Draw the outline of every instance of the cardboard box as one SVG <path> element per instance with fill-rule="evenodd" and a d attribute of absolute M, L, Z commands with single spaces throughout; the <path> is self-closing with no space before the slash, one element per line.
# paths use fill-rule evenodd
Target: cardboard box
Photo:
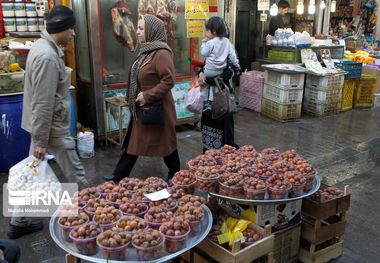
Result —
<path fill-rule="evenodd" d="M 377 77 L 376 86 L 375 90 L 375 94 L 378 93 L 380 93 L 380 69 L 372 68 L 364 66 L 363 66 L 362 70 L 362 74 L 366 74 L 373 75 Z"/>
<path fill-rule="evenodd" d="M 262 227 L 271 223 L 272 227 L 272 233 L 289 227 L 298 224 L 301 220 L 301 215 L 302 199 L 296 201 L 274 205 L 259 205 L 253 206 L 254 212 L 248 219 Z M 249 209 L 249 206 L 240 205 L 231 203 L 223 200 L 219 200 L 219 204 L 233 212 L 235 214 L 239 215 L 245 210 Z"/>
<path fill-rule="evenodd" d="M 268 230 L 251 223 L 248 227 L 257 231 L 260 232 L 263 238 L 254 243 L 247 247 L 243 248 L 240 247 L 240 240 L 235 241 L 232 245 L 232 251 L 230 251 L 208 239 L 203 240 L 196 248 L 199 249 L 210 257 L 218 262 L 229 263 L 237 263 L 250 262 L 263 256 L 271 254 L 274 248 L 274 236 L 275 235 L 271 234 L 270 226 Z M 268 261 L 272 263 L 272 260 Z M 237 244 L 237 246 L 234 245 Z"/>

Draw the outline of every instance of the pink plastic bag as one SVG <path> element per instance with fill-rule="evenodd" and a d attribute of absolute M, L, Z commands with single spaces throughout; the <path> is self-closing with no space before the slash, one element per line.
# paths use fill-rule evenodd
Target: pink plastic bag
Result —
<path fill-rule="evenodd" d="M 204 99 L 202 94 L 201 93 L 201 89 L 198 83 L 195 84 L 197 85 L 193 85 L 192 83 L 192 87 L 186 95 L 185 94 L 184 101 L 184 108 L 189 111 L 193 113 L 197 114 L 201 113 L 204 105 Z"/>

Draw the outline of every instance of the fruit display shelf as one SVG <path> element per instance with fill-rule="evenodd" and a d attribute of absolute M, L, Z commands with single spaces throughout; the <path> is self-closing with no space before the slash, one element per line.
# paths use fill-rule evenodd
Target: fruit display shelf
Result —
<path fill-rule="evenodd" d="M 131 263 L 136 262 L 142 263 L 143 262 L 149 263 L 148 262 L 154 263 L 165 262 L 176 257 L 197 245 L 206 238 L 211 228 L 213 221 L 212 213 L 206 205 L 201 205 L 205 213 L 205 216 L 199 227 L 200 227 L 199 231 L 194 235 L 190 237 L 186 240 L 186 246 L 185 248 L 174 253 L 168 253 L 164 248 L 161 253 L 161 257 L 154 260 L 146 261 L 139 261 L 138 256 L 136 249 L 132 248 L 128 248 L 126 255 L 126 261 L 122 261 Z M 104 259 L 99 248 L 96 254 L 92 256 L 88 256 L 78 253 L 74 244 L 65 241 L 63 236 L 58 225 L 58 215 L 59 211 L 57 210 L 51 219 L 49 225 L 50 234 L 55 243 L 62 249 L 73 256 L 90 262 L 101 263 L 115 263 L 120 261 Z"/>
<path fill-rule="evenodd" d="M 260 200 L 244 199 L 231 197 L 223 195 L 213 192 L 209 192 L 210 195 L 218 198 L 221 199 L 235 203 L 241 204 L 252 205 L 259 205 L 274 204 L 278 204 L 290 202 L 302 199 L 315 193 L 320 187 L 321 182 L 318 176 L 316 174 L 313 186 L 308 192 L 303 194 L 303 195 L 297 197 L 280 199 L 276 200 Z"/>

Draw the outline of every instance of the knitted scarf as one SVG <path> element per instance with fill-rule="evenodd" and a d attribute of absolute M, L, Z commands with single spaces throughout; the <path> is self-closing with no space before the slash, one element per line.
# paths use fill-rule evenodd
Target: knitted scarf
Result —
<path fill-rule="evenodd" d="M 134 119 L 137 120 L 136 107 L 136 99 L 140 89 L 136 80 L 139 70 L 150 62 L 158 49 L 166 49 L 172 52 L 171 48 L 168 46 L 167 41 L 165 26 L 163 21 L 152 15 L 144 15 L 143 17 L 145 25 L 145 34 L 146 42 L 142 44 L 138 55 L 132 66 L 130 73 L 129 79 L 130 79 L 127 92 L 127 99 L 131 113 Z"/>

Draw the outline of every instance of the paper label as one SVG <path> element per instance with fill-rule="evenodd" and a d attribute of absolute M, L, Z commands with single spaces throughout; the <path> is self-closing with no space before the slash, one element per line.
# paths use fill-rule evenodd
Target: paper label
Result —
<path fill-rule="evenodd" d="M 188 38 L 199 37 L 204 37 L 205 27 L 205 22 L 203 21 L 199 21 L 187 21 L 187 36 Z"/>
<path fill-rule="evenodd" d="M 267 21 L 267 14 L 265 13 L 261 13 L 260 16 L 260 21 L 265 22 Z"/>
<path fill-rule="evenodd" d="M 208 19 L 209 17 L 209 1 L 207 0 L 186 0 L 185 5 L 185 19 Z"/>
<path fill-rule="evenodd" d="M 145 194 L 143 195 L 152 201 L 157 201 L 169 198 L 172 195 L 165 189 L 152 193 L 148 194 Z"/>

